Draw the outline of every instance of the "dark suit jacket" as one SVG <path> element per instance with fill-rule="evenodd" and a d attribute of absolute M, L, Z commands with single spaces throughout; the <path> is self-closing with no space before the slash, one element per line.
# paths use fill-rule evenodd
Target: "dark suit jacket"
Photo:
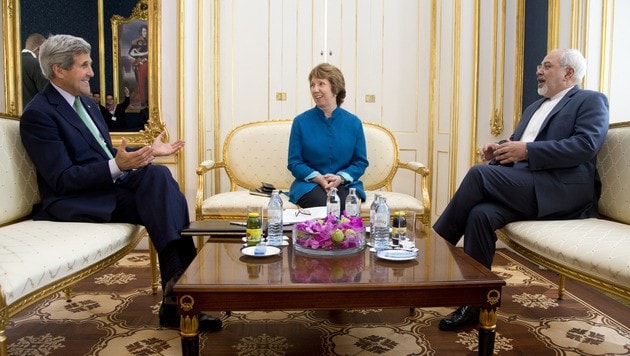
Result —
<path fill-rule="evenodd" d="M 75 111 L 52 85 L 48 84 L 43 91 L 36 95 L 23 113 L 20 122 L 20 132 L 23 143 L 36 168 L 42 206 L 34 208 L 34 219 L 99 222 L 109 221 L 116 204 L 116 195 L 108 164 L 109 157 Z M 115 157 L 116 151 L 112 146 L 108 130 L 97 104 L 87 96 L 81 96 L 82 103 L 105 139 L 108 147 Z"/>
<path fill-rule="evenodd" d="M 128 126 L 126 120 L 126 110 L 130 103 L 130 97 L 125 97 L 124 101 L 116 105 L 116 107 L 113 115 L 108 111 L 106 107 L 99 105 L 102 115 L 104 118 L 110 131 L 112 132 L 123 131 L 127 131 Z M 117 117 L 114 122 L 113 117 Z"/>
<path fill-rule="evenodd" d="M 537 136 L 533 142 L 527 144 L 529 161 L 521 164 L 528 164 L 533 175 L 539 218 L 578 218 L 597 216 L 597 202 L 602 189 L 596 169 L 596 156 L 604 141 L 609 123 L 608 100 L 602 93 L 581 89 L 575 85 L 560 101 L 545 119 Z M 544 98 L 535 102 L 525 109 L 522 118 L 510 139 L 519 141 L 533 114 L 545 100 Z"/>
<path fill-rule="evenodd" d="M 22 89 L 23 109 L 31 101 L 34 96 L 44 88 L 48 81 L 44 76 L 41 70 L 40 64 L 37 58 L 33 57 L 30 53 L 22 53 L 21 59 L 22 73 Z"/>

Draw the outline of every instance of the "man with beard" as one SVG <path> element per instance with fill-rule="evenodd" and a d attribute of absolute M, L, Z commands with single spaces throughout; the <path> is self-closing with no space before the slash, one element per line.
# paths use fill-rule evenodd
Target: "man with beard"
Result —
<path fill-rule="evenodd" d="M 482 149 L 482 157 L 491 164 L 474 165 L 463 179 L 458 189 L 442 214 L 433 226 L 435 232 L 455 246 L 464 235 L 464 251 L 487 268 L 491 268 L 496 246 L 496 230 L 513 221 L 544 219 L 570 219 L 596 217 L 601 185 L 596 168 L 596 156 L 604 141 L 608 129 L 609 119 L 608 100 L 604 94 L 578 88 L 586 70 L 586 61 L 580 52 L 574 49 L 562 50 L 557 49 L 548 53 L 537 68 L 538 94 L 544 96 L 526 108 L 518 125 L 508 141 L 500 143 L 487 143 Z M 479 307 L 462 306 L 439 323 L 439 329 L 455 331 L 476 323 L 479 318 Z"/>

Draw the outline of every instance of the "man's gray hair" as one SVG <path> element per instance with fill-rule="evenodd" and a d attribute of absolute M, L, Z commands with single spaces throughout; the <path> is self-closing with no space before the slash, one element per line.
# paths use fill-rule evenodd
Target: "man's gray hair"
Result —
<path fill-rule="evenodd" d="M 52 68 L 55 63 L 64 69 L 70 69 L 74 63 L 74 56 L 80 54 L 91 53 L 91 47 L 89 43 L 82 38 L 69 35 L 54 35 L 49 37 L 48 37 L 40 47 L 39 58 L 41 68 L 44 76 L 50 80 L 54 78 L 54 72 Z"/>
<path fill-rule="evenodd" d="M 575 49 L 567 49 L 563 50 L 559 60 L 559 64 L 565 67 L 569 67 L 574 69 L 574 79 L 577 84 L 581 83 L 584 76 L 586 72 L 587 66 L 586 61 L 584 57 L 580 51 Z"/>

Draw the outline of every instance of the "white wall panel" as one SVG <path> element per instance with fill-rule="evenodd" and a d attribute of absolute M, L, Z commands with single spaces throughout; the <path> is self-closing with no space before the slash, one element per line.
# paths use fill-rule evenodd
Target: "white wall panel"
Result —
<path fill-rule="evenodd" d="M 231 116 L 232 124 L 236 125 L 255 120 L 267 116 L 268 109 L 269 81 L 269 52 L 268 3 L 263 1 L 249 0 L 233 1 L 232 11 L 229 15 L 232 28 L 232 39 L 231 68 L 222 68 L 230 71 L 231 82 L 225 82 L 229 87 L 221 86 L 221 93 L 231 89 L 234 95 L 227 112 L 222 109 L 222 113 L 228 114 L 227 120 Z"/>
<path fill-rule="evenodd" d="M 324 57 L 319 53 L 324 50 L 322 44 L 324 40 L 323 34 L 325 25 L 323 17 L 323 7 L 319 6 L 323 1 L 311 0 L 313 1 L 297 1 L 296 25 L 295 30 L 297 36 L 293 51 L 287 46 L 287 56 L 293 56 L 296 64 L 295 79 L 295 87 L 293 88 L 296 98 L 296 104 L 291 115 L 292 119 L 296 113 L 301 112 L 314 105 L 311 98 L 308 79 L 308 75 L 313 67 L 323 61 Z"/>
<path fill-rule="evenodd" d="M 608 89 L 607 93 L 610 105 L 610 121 L 615 122 L 630 121 L 630 102 L 628 99 L 628 93 L 630 93 L 630 66 L 630 53 L 627 42 L 630 32 L 630 21 L 627 20 L 630 13 L 630 1 L 614 1 L 614 8 L 611 13 L 615 15 L 610 20 L 614 26 L 611 35 L 611 42 L 609 46 L 610 51 L 606 57 L 609 61 L 603 64 L 607 69 L 607 76 L 603 79 Z M 620 46 L 613 46 L 612 43 L 617 43 L 625 41 L 626 45 Z"/>
<path fill-rule="evenodd" d="M 356 45 L 357 59 L 355 67 L 356 75 L 355 85 L 354 89 L 355 93 L 355 113 L 364 121 L 382 124 L 381 120 L 383 103 L 383 89 L 381 84 L 383 76 L 383 27 L 382 23 L 383 15 L 383 1 L 377 0 L 363 1 L 357 9 L 357 18 Z M 366 102 L 366 95 L 374 96 L 374 102 Z"/>
<path fill-rule="evenodd" d="M 418 15 L 417 2 L 413 6 L 400 2 L 390 2 L 383 10 L 383 76 L 382 80 L 383 92 L 383 121 L 388 124 L 388 128 L 396 132 L 407 132 L 417 134 L 417 118 L 416 103 L 418 99 L 418 60 L 421 55 L 418 48 Z"/>
<path fill-rule="evenodd" d="M 268 119 L 285 119 L 292 118 L 293 110 L 296 104 L 296 96 L 293 90 L 296 84 L 296 58 L 294 49 L 297 39 L 297 32 L 295 31 L 297 24 L 297 2 L 291 1 L 271 1 L 269 5 L 269 67 L 268 71 L 269 75 L 269 84 L 268 102 L 269 110 Z M 278 100 L 275 94 L 285 94 L 285 100 Z"/>

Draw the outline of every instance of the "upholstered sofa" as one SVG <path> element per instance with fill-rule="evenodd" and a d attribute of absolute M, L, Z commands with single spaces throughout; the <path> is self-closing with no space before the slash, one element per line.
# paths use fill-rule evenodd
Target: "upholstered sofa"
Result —
<path fill-rule="evenodd" d="M 287 152 L 292 120 L 272 120 L 246 123 L 231 130 L 225 138 L 221 161 L 206 160 L 197 167 L 198 183 L 196 201 L 196 220 L 245 220 L 247 205 L 266 206 L 269 198 L 250 194 L 249 190 L 260 187 L 261 182 L 268 182 L 286 193 L 294 179 L 287 167 Z M 369 165 L 361 179 L 366 190 L 367 200 L 361 204 L 361 215 L 365 220 L 369 219 L 369 208 L 376 192 L 387 198 L 391 211 L 406 210 L 416 211 L 416 219 L 424 228 L 428 228 L 430 217 L 430 200 L 428 190 L 428 180 L 429 170 L 420 162 L 400 162 L 397 141 L 391 132 L 382 126 L 371 123 L 363 123 Z M 409 170 L 417 183 L 414 188 L 417 198 L 411 195 L 392 191 L 392 182 L 395 176 L 401 169 Z M 212 194 L 206 190 L 206 175 L 224 168 L 230 183 L 229 191 Z M 297 209 L 295 205 L 289 203 L 287 197 L 283 195 L 284 209 Z"/>
<path fill-rule="evenodd" d="M 630 122 L 611 125 L 604 144 L 597 158 L 597 165 L 602 183 L 602 193 L 598 208 L 603 218 L 549 221 L 526 221 L 514 222 L 497 231 L 498 238 L 520 254 L 560 275 L 558 295 L 562 298 L 565 286 L 565 276 L 630 300 L 630 183 Z"/>
<path fill-rule="evenodd" d="M 138 225 L 119 223 L 76 223 L 41 221 L 35 221 L 29 218 L 34 203 L 38 202 L 39 198 L 35 170 L 22 145 L 19 133 L 19 122 L 16 118 L 0 117 L 0 355 L 7 355 L 7 348 L 5 331 L 10 318 L 25 308 L 58 291 L 66 290 L 66 299 L 70 298 L 70 287 L 73 283 L 90 276 L 117 261 L 133 249 L 143 236 L 144 229 Z M 157 274 L 156 261 L 152 257 L 153 281 L 153 292 L 157 291 Z"/>

